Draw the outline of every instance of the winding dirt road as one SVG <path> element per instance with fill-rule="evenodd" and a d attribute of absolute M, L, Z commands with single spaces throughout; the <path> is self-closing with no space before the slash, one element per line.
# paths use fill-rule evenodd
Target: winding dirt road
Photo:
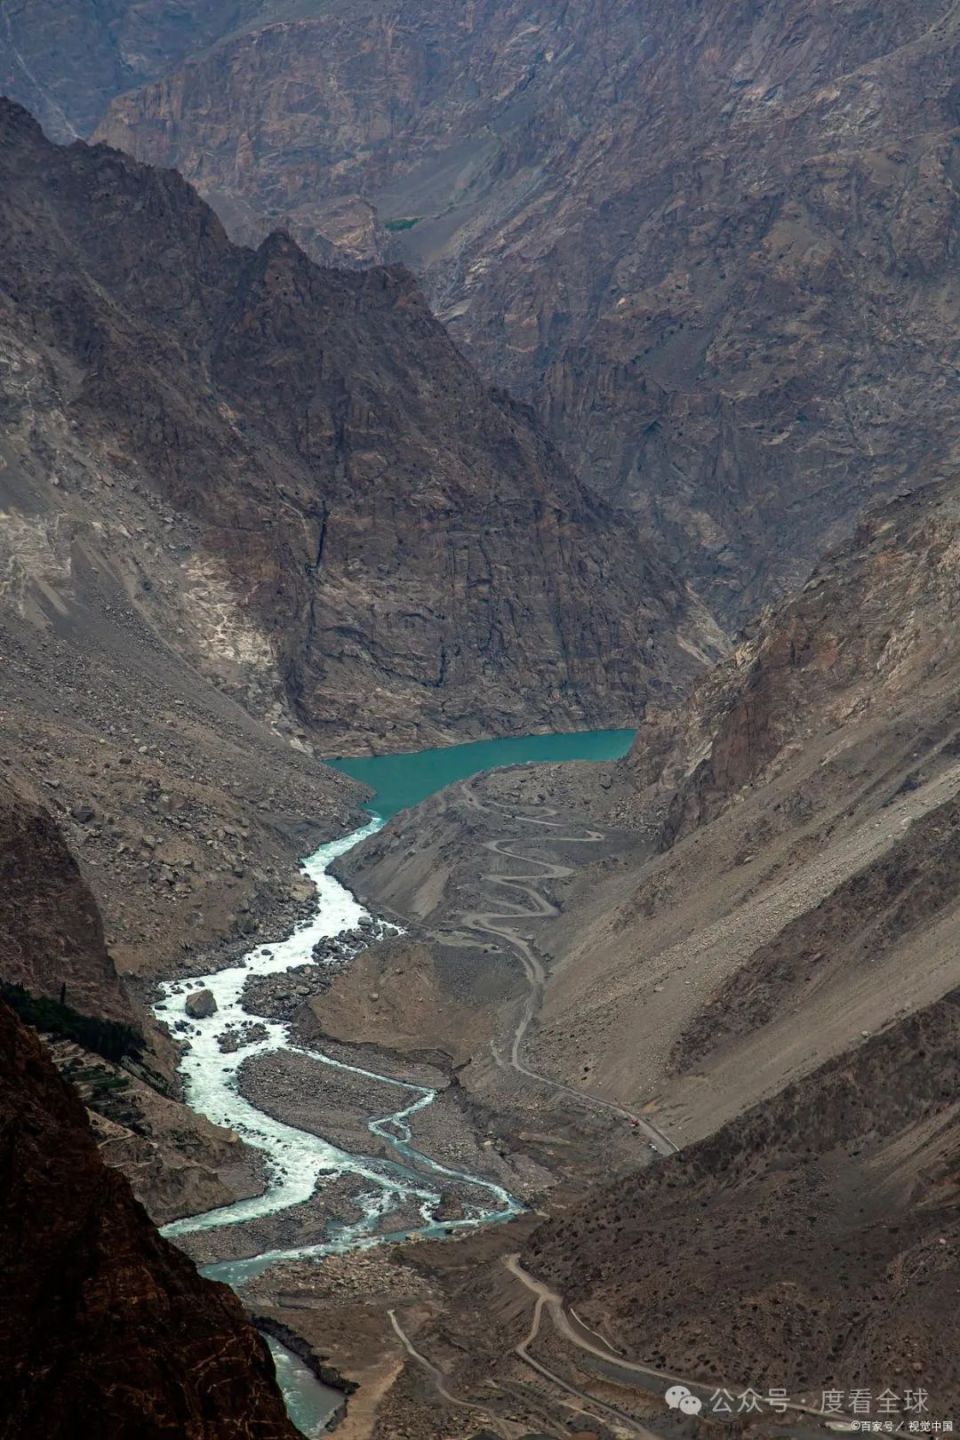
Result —
<path fill-rule="evenodd" d="M 708 1414 L 712 1400 L 719 1388 L 713 1384 L 670 1373 L 640 1362 L 631 1361 L 615 1351 L 603 1338 L 584 1324 L 565 1306 L 562 1297 L 524 1269 L 518 1253 L 503 1257 L 503 1265 L 535 1298 L 533 1319 L 529 1333 L 514 1350 L 525 1362 L 542 1373 L 551 1374 L 529 1354 L 529 1348 L 537 1338 L 545 1310 L 559 1336 L 592 1357 L 600 1371 L 612 1380 L 656 1396 L 664 1396 L 668 1387 L 680 1385 L 699 1398 Z M 803 1418 L 790 1423 L 791 1437 L 820 1437 L 833 1413 L 791 1398 L 781 1413 Z M 627 1419 L 636 1432 L 652 1439 L 650 1432 L 642 1429 L 635 1420 L 614 1411 L 622 1419 Z M 747 1388 L 742 1386 L 725 1387 L 727 1392 L 736 1396 Z M 595 1406 L 600 1405 L 588 1392 L 576 1391 Z"/>
<path fill-rule="evenodd" d="M 547 1308 L 556 1325 L 555 1312 L 564 1315 L 560 1298 L 521 1268 L 518 1254 L 504 1258 L 504 1265 L 536 1296 L 530 1328 L 523 1340 L 516 1346 L 514 1352 L 524 1363 L 564 1391 L 589 1404 L 592 1408 L 613 1419 L 643 1440 L 658 1440 L 635 1419 L 619 1409 L 599 1400 L 588 1392 L 563 1379 L 530 1354 L 530 1347 L 538 1337 L 542 1322 L 543 1310 Z"/>
<path fill-rule="evenodd" d="M 531 1327 L 526 1338 L 515 1349 L 515 1353 L 529 1366 L 565 1393 L 575 1398 L 581 1404 L 576 1407 L 576 1413 L 583 1418 L 600 1415 L 612 1418 L 642 1440 L 659 1440 L 630 1416 L 566 1381 L 528 1353 L 527 1347 L 534 1342 L 539 1331 L 542 1310 L 549 1297 L 547 1292 L 537 1295 Z M 406 1352 L 429 1377 L 442 1400 L 455 1407 L 480 1412 L 501 1432 L 497 1419 L 486 1406 L 462 1399 L 451 1392 L 445 1373 L 417 1348 L 406 1333 L 393 1308 L 386 1311 L 393 1330 Z M 583 1404 L 589 1406 L 589 1411 L 582 1408 Z"/>
<path fill-rule="evenodd" d="M 495 1049 L 496 1062 L 546 1087 L 623 1118 L 643 1134 L 654 1149 L 664 1157 L 676 1153 L 680 1148 L 648 1119 L 615 1102 L 558 1081 L 530 1067 L 523 1058 L 527 1032 L 542 1004 L 546 975 L 542 961 L 516 928 L 516 923 L 555 917 L 561 912 L 536 886 L 536 882 L 562 878 L 574 873 L 574 867 L 518 853 L 515 847 L 523 842 L 511 836 L 482 842 L 486 851 L 537 868 L 514 873 L 484 871 L 479 878 L 487 884 L 506 888 L 517 900 L 506 909 L 465 912 L 457 927 L 473 934 L 492 937 L 508 946 L 519 959 L 529 989 L 515 1026 L 506 1063 Z M 543 818 L 559 813 L 547 808 L 542 815 L 533 816 L 509 812 L 516 822 L 557 830 L 563 828 L 562 820 Z M 560 834 L 550 837 L 558 843 L 595 844 L 607 838 L 603 832 L 589 829 L 578 835 Z M 491 812 L 505 809 L 490 802 L 481 803 L 467 787 L 461 787 L 461 794 L 470 808 Z M 525 898 L 532 908 L 523 909 L 519 899 Z"/>
<path fill-rule="evenodd" d="M 421 1352 L 417 1350 L 403 1328 L 394 1309 L 390 1308 L 387 1313 L 392 1328 L 407 1353 L 430 1377 L 439 1395 L 450 1405 L 461 1408 L 483 1411 L 484 1407 L 461 1399 L 453 1394 L 448 1387 L 446 1374 Z"/>

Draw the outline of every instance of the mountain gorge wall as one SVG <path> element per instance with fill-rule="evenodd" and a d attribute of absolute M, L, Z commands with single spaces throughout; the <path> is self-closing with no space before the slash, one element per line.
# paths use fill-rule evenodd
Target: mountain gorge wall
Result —
<path fill-rule="evenodd" d="M 351 260 L 403 256 L 423 277 L 430 302 L 480 370 L 531 402 L 573 466 L 609 499 L 632 510 L 661 555 L 680 567 L 730 627 L 802 579 L 817 556 L 846 533 L 865 504 L 911 479 L 947 474 L 957 458 L 956 294 L 957 174 L 956 56 L 960 24 L 948 0 L 893 5 L 723 4 L 537 4 L 486 0 L 442 12 L 417 0 L 398 7 L 260 4 L 184 55 L 170 53 L 154 80 L 119 95 L 104 88 L 99 136 L 141 158 L 181 169 L 246 239 L 282 222 L 321 258 L 338 242 Z"/>
<path fill-rule="evenodd" d="M 550 888 L 559 915 L 534 926 L 546 973 L 542 1005 L 526 1041 L 532 1067 L 570 1086 L 582 1081 L 621 1104 L 646 1106 L 677 1144 L 696 1140 L 884 1027 L 956 989 L 958 756 L 956 615 L 960 485 L 955 478 L 891 501 L 861 525 L 852 540 L 827 556 L 799 596 L 765 618 L 673 711 L 647 715 L 625 760 L 608 766 L 528 766 L 488 774 L 396 818 L 342 862 L 358 892 L 444 929 L 482 906 L 491 838 L 506 832 L 535 877 L 560 865 L 573 871 Z M 573 835 L 586 823 L 607 836 L 615 861 L 551 841 L 553 811 Z"/>
<path fill-rule="evenodd" d="M 46 384 L 70 434 L 100 463 L 106 458 L 167 507 L 187 589 L 220 589 L 229 646 L 185 631 L 192 661 L 249 708 L 279 707 L 279 719 L 328 754 L 360 748 L 399 748 L 487 733 L 627 722 L 653 693 L 673 694 L 723 642 L 699 602 L 640 541 L 629 519 L 582 487 L 522 407 L 482 384 L 432 317 L 408 273 L 395 267 L 356 273 L 318 269 L 287 237 L 272 235 L 254 253 L 231 245 L 213 214 L 178 177 L 139 166 L 104 147 L 56 149 L 20 110 L 4 108 L 4 317 L 13 351 L 24 348 Z M 34 468 L 52 459 L 53 435 Z"/>
<path fill-rule="evenodd" d="M 139 1437 L 183 1436 L 193 1440 L 292 1440 L 296 1433 L 286 1417 L 269 1353 L 229 1289 L 200 1278 L 191 1261 L 160 1237 L 119 1170 L 107 1166 L 78 1094 L 57 1072 L 44 1044 L 7 1004 L 0 1002 L 0 1245 L 5 1281 L 0 1298 L 0 1435 L 7 1437 Z M 67 1014 L 129 1029 L 136 1017 L 105 948 L 98 910 L 50 814 L 3 783 L 0 787 L 0 865 L 4 878 L 0 917 L 0 978 L 56 1002 L 64 985 Z M 230 1150 L 226 1136 L 167 1099 L 168 1127 L 192 1160 L 162 1152 L 168 1201 L 192 1163 L 195 1200 L 202 1206 L 231 1197 L 197 1161 Z M 113 1084 L 134 1084 L 129 1071 L 118 1071 Z M 141 1153 L 157 1146 L 141 1134 Z"/>
<path fill-rule="evenodd" d="M 960 1384 L 950 1294 L 957 1278 L 959 1157 L 956 1086 L 960 919 L 960 731 L 957 724 L 960 482 L 955 475 L 883 505 L 822 561 L 801 593 L 763 617 L 678 708 L 641 722 L 630 755 L 613 765 L 518 766 L 473 778 L 394 818 L 340 863 L 358 894 L 392 905 L 430 938 L 431 1014 L 473 1001 L 460 1084 L 487 1098 L 512 1092 L 541 1110 L 537 1129 L 550 1133 L 589 1096 L 615 1106 L 612 1130 L 635 1147 L 623 1170 L 597 1186 L 591 1175 L 571 1206 L 555 1204 L 520 1256 L 526 1272 L 562 1295 L 570 1316 L 632 1362 L 716 1389 L 784 1387 L 819 1407 L 823 1391 L 859 1389 L 892 1394 L 900 1412 L 924 1388 L 931 1413 L 953 1409 Z M 471 1276 L 424 1339 L 424 1352 L 446 1354 L 451 1390 L 482 1398 L 474 1354 L 462 1338 L 485 1305 L 512 1323 L 518 1301 L 498 1262 Z M 332 1023 L 359 1016 L 366 1039 L 402 1036 L 406 1049 L 425 1044 L 406 974 L 386 956 L 361 988 L 340 980 Z M 599 1398 L 608 1369 L 555 1328 L 546 1340 L 533 1319 L 534 1358 Z M 492 921 L 514 939 L 509 966 L 483 995 L 461 957 L 465 933 Z M 522 1078 L 515 1082 L 487 1030 L 522 1025 Z M 533 952 L 545 977 L 528 1026 L 516 990 Z M 514 1373 L 520 1324 L 484 1377 Z M 653 1157 L 646 1123 L 680 1151 Z"/>

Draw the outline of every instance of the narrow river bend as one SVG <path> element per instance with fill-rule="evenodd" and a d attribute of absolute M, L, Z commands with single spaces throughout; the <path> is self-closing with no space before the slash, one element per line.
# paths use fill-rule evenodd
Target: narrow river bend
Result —
<path fill-rule="evenodd" d="M 361 1218 L 333 1233 L 326 1242 L 208 1266 L 204 1273 L 235 1286 L 279 1261 L 323 1257 L 414 1235 L 439 1236 L 512 1218 L 522 1207 L 507 1191 L 490 1180 L 440 1164 L 412 1148 L 409 1118 L 435 1100 L 436 1091 L 349 1066 L 311 1049 L 312 1060 L 368 1076 L 396 1088 L 397 1109 L 368 1121 L 369 1130 L 393 1147 L 393 1163 L 343 1151 L 317 1136 L 277 1120 L 258 1109 L 238 1092 L 237 1071 L 250 1056 L 286 1049 L 297 1050 L 285 1023 L 250 1016 L 241 1005 L 242 990 L 250 976 L 280 973 L 312 960 L 314 945 L 373 918 L 328 871 L 333 860 L 376 831 L 397 810 L 415 804 L 437 789 L 483 770 L 535 760 L 608 760 L 623 755 L 632 738 L 632 731 L 602 731 L 482 742 L 437 750 L 331 763 L 373 786 L 375 816 L 363 828 L 321 847 L 302 864 L 318 891 L 314 915 L 283 942 L 255 947 L 240 964 L 191 980 L 163 983 L 154 1012 L 169 1024 L 183 1017 L 185 996 L 191 990 L 210 989 L 218 1008 L 209 1018 L 190 1021 L 189 1048 L 180 1062 L 186 1097 L 192 1108 L 234 1131 L 263 1154 L 267 1178 L 265 1193 L 165 1226 L 163 1233 L 171 1238 L 273 1214 L 309 1199 L 319 1186 L 347 1173 L 361 1180 Z M 320 1433 L 339 1396 L 320 1385 L 301 1363 L 276 1349 L 279 1376 L 292 1418 L 309 1436 Z M 443 1181 L 452 1178 L 466 1180 L 486 1195 L 486 1202 L 467 1206 L 462 1219 L 438 1220 Z M 217 1040 L 223 1031 L 254 1018 L 265 1026 L 266 1037 L 231 1053 L 222 1051 Z M 397 1207 L 398 1198 L 412 1203 L 421 1222 L 396 1236 L 379 1234 L 380 1219 Z M 378 921 L 370 932 L 372 941 L 392 928 Z"/>

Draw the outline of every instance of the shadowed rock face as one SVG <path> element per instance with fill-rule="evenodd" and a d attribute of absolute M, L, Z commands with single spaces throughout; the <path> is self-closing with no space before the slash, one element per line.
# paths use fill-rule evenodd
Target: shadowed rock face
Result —
<path fill-rule="evenodd" d="M 700 682 L 682 709 L 643 722 L 618 774 L 639 797 L 648 817 L 655 816 L 662 848 L 711 821 L 747 788 L 758 787 L 805 749 L 815 735 L 853 734 L 858 721 L 889 737 L 875 764 L 891 766 L 902 744 L 912 739 L 914 761 L 925 761 L 928 745 L 953 756 L 952 701 L 957 682 L 956 626 L 960 603 L 956 561 L 960 550 L 960 475 L 905 493 L 865 518 L 850 540 L 825 557 L 801 592 L 778 609 L 761 617 L 742 637 L 734 653 Z"/>
<path fill-rule="evenodd" d="M 144 168 L 102 147 L 52 147 L 22 110 L 2 109 L 3 319 L 15 343 L 41 349 L 52 392 L 72 437 L 152 490 L 171 510 L 168 542 L 181 543 L 182 568 L 216 562 L 227 585 L 226 604 L 246 627 L 245 651 L 329 753 L 364 744 L 397 748 L 476 734 L 630 721 L 652 693 L 670 693 L 698 670 L 718 636 L 701 609 L 639 538 L 630 521 L 581 486 L 523 408 L 481 382 L 431 315 L 408 272 L 396 267 L 359 273 L 319 269 L 284 235 L 271 235 L 255 253 L 230 244 L 214 215 L 177 176 Z M 227 648 L 210 635 L 203 664 L 210 669 Z"/>
<path fill-rule="evenodd" d="M 293 1440 L 268 1353 L 228 1288 L 201 1279 L 189 1259 L 161 1238 L 118 1170 L 105 1166 L 78 1093 L 59 1076 L 41 1040 L 5 1004 L 0 1003 L 0 1333 L 0 1435 L 4 1440 L 101 1438 L 110 1440 Z M 132 1017 L 106 950 L 96 907 L 50 815 L 0 785 L 0 978 L 19 980 L 35 994 L 56 996 L 66 980 L 68 1001 L 87 1014 L 127 1021 Z M 188 1118 L 170 1122 L 182 1141 L 194 1140 Z"/>
<path fill-rule="evenodd" d="M 37 1037 L 0 1003 L 0 1249 L 5 1280 L 0 1295 L 0 1434 L 7 1440 L 38 1435 L 50 1440 L 98 1437 L 109 1440 L 293 1440 L 298 1434 L 287 1419 L 268 1351 L 228 1288 L 200 1278 L 190 1260 L 161 1238 L 132 1194 L 125 1178 L 102 1163 L 78 1098 L 57 1074 Z"/>
<path fill-rule="evenodd" d="M 257 8 L 254 0 L 202 0 L 187 7 L 165 0 L 74 0 L 42 0 L 35 6 L 24 0 L 14 0 L 0 18 L 0 92 L 11 95 L 38 115 L 48 133 L 64 142 L 90 132 L 103 109 L 104 99 L 147 81 Z M 68 67 L 61 64 L 65 55 L 72 57 Z"/>
<path fill-rule="evenodd" d="M 247 1152 L 236 1136 L 198 1116 L 168 1094 L 161 1077 L 171 1064 L 170 1045 L 134 1006 L 106 948 L 100 911 L 51 812 L 3 782 L 0 786 L 0 982 L 18 987 L 15 1003 L 26 1007 L 31 1022 L 63 1031 L 53 1046 L 57 1064 L 78 1072 L 98 1140 L 108 1141 L 108 1160 L 130 1178 L 136 1194 L 153 1216 L 168 1219 L 230 1202 L 240 1186 L 220 1177 L 238 1176 Z M 140 1077 L 115 1064 L 120 1043 L 128 1051 L 135 1046 Z M 162 1087 L 159 1092 L 145 1079 L 152 1071 Z M 105 1078 L 117 1087 L 111 1092 L 98 1087 Z M 43 1004 L 63 999 L 65 1007 Z"/>
<path fill-rule="evenodd" d="M 280 220 L 320 257 L 331 241 L 351 256 L 401 255 L 422 273 L 431 303 L 483 372 L 534 403 L 573 464 L 609 497 L 635 508 L 663 552 L 696 578 L 715 611 L 736 620 L 801 576 L 873 495 L 888 493 L 905 474 L 930 475 L 956 457 L 957 62 L 960 20 L 946 0 L 886 4 L 690 3 L 493 0 L 439 8 L 426 0 L 350 5 L 262 3 L 222 24 L 217 45 L 199 28 L 193 45 L 168 48 L 151 81 L 112 100 L 96 134 L 145 160 L 175 166 L 199 185 L 240 237 L 257 239 Z M 43 22 L 18 12 L 16 27 L 25 44 Z M 43 73 L 57 79 L 64 66 L 48 59 Z M 378 220 L 394 226 L 388 249 Z"/>
<path fill-rule="evenodd" d="M 32 994 L 58 999 L 64 986 L 68 1004 L 79 1012 L 131 1024 L 135 1015 L 105 946 L 99 912 L 74 860 L 49 814 L 15 794 L 5 783 L 0 783 L 0 980 L 21 985 Z"/>

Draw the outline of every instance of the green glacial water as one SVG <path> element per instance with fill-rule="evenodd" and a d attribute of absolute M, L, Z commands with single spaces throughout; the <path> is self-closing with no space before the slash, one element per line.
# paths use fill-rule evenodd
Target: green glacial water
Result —
<path fill-rule="evenodd" d="M 529 762 L 607 761 L 619 758 L 627 752 L 634 737 L 634 730 L 624 729 L 510 737 L 407 753 L 371 757 L 334 759 L 325 763 L 369 785 L 376 793 L 369 807 L 385 821 L 400 810 L 415 805 L 445 786 L 486 770 Z"/>
<path fill-rule="evenodd" d="M 264 1336 L 273 1357 L 279 1383 L 291 1421 L 308 1440 L 314 1440 L 325 1432 L 333 1418 L 343 1412 L 344 1398 L 343 1393 L 320 1382 L 303 1360 L 269 1335 Z"/>

